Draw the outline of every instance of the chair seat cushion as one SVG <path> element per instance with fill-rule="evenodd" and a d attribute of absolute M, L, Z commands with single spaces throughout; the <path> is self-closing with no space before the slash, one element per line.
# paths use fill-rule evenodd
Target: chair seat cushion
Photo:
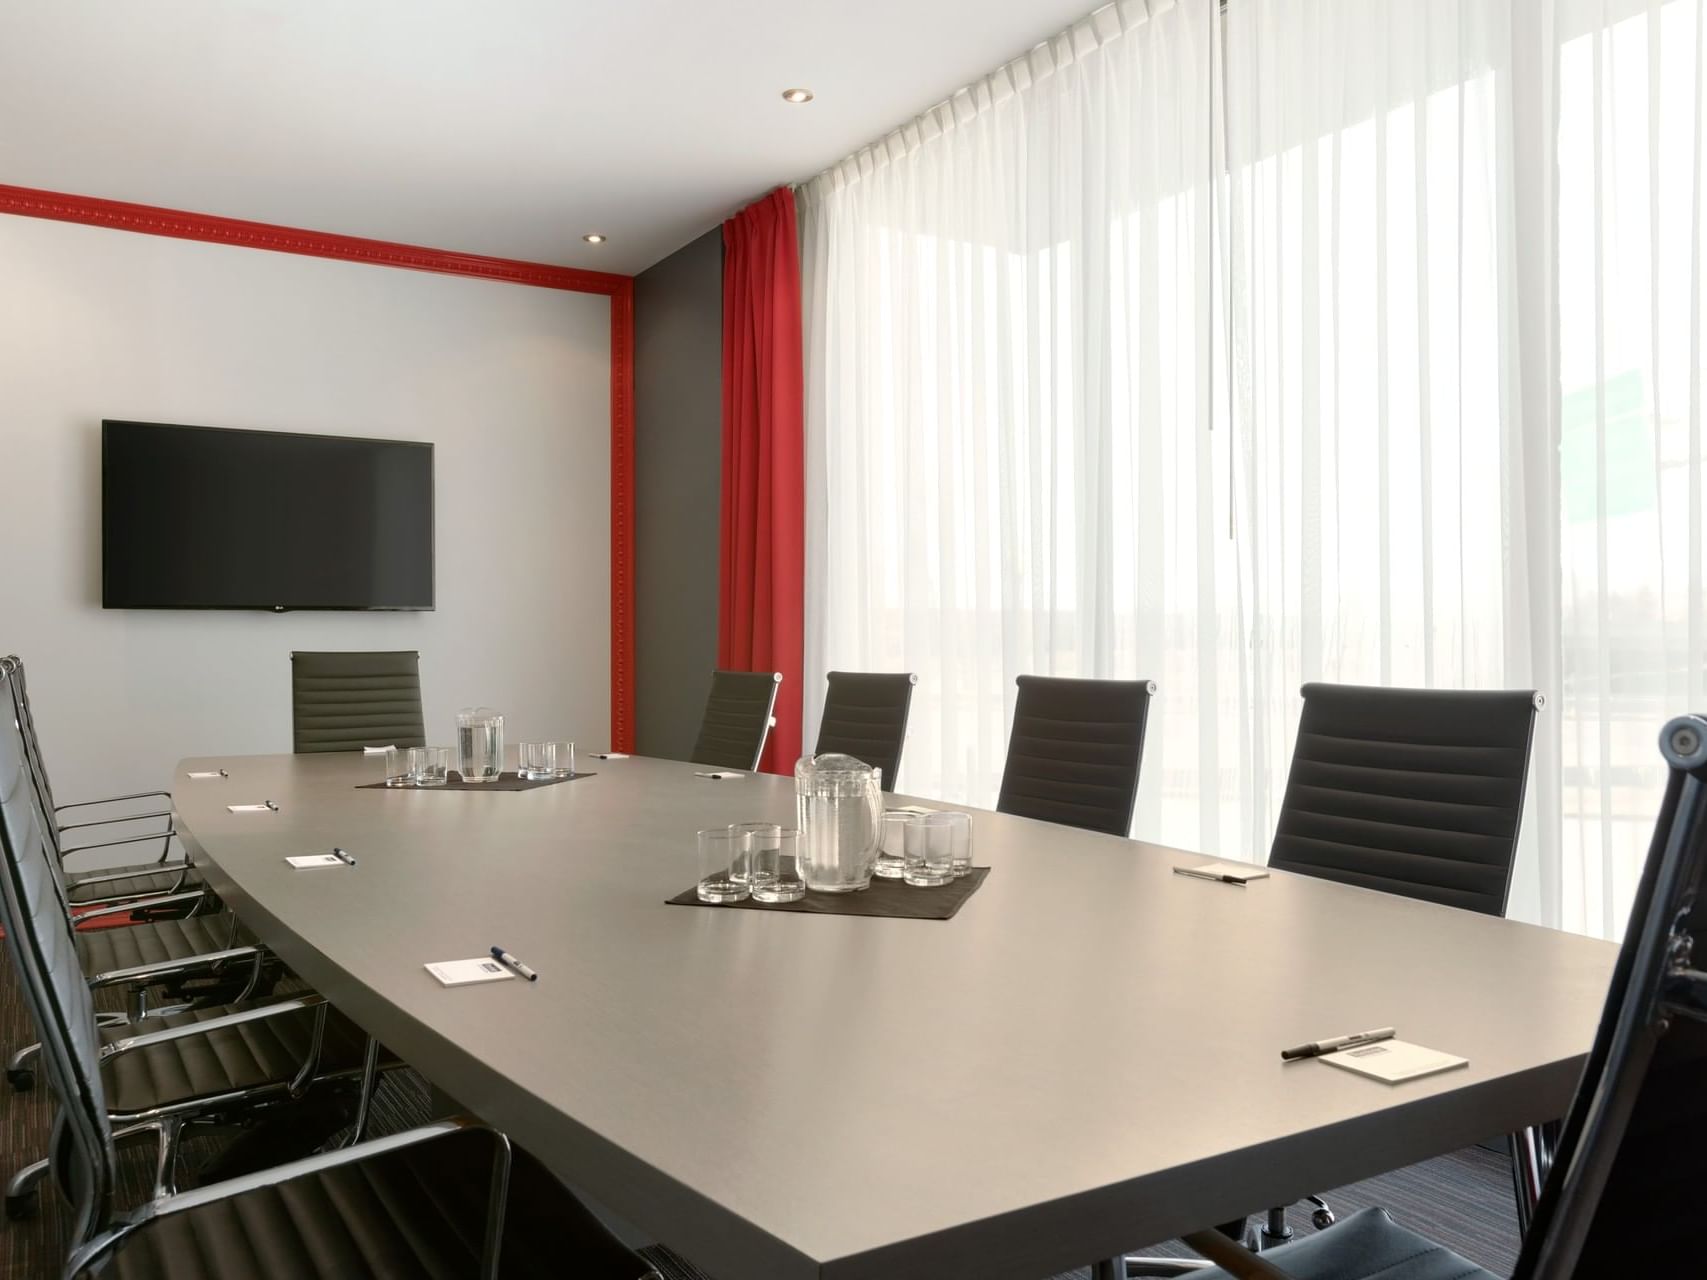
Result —
<path fill-rule="evenodd" d="M 109 1058 L 103 1066 L 103 1083 L 110 1113 L 123 1117 L 155 1107 L 212 1097 L 232 1091 L 287 1086 L 302 1065 L 311 1042 L 314 1010 L 306 1009 L 135 1050 Z M 353 1072 L 359 1067 L 366 1039 L 355 1025 L 335 1010 L 329 1010 L 316 1076 Z M 101 1029 L 106 1044 L 131 1036 L 220 1018 L 246 1006 L 220 1006 L 143 1019 L 130 1024 Z"/>
<path fill-rule="evenodd" d="M 1371 1207 L 1327 1229 L 1263 1253 L 1262 1257 L 1284 1271 L 1293 1280 L 1497 1280 L 1493 1275 L 1455 1253 L 1395 1224 L 1385 1210 Z M 1217 1268 L 1192 1273 L 1194 1280 L 1231 1280 L 1224 1270 Z"/>
<path fill-rule="evenodd" d="M 219 913 L 97 930 L 82 931 L 76 935 L 77 951 L 84 973 L 92 976 L 118 969 L 185 959 L 253 941 L 253 935 L 239 925 L 232 943 L 232 920 L 229 914 Z"/>
<path fill-rule="evenodd" d="M 237 1275 L 257 1280 L 306 1280 L 334 1276 L 458 1280 L 479 1274 L 494 1140 L 485 1132 L 472 1130 L 156 1220 L 131 1237 L 105 1275 L 117 1280 L 226 1280 Z M 651 1269 L 610 1236 L 566 1188 L 519 1149 L 514 1153 L 502 1251 L 502 1272 L 506 1279 L 573 1276 L 580 1280 L 641 1280 Z"/>
<path fill-rule="evenodd" d="M 75 873 L 66 873 L 67 897 L 73 905 L 104 899 L 116 899 L 134 895 L 171 892 L 175 889 L 192 887 L 199 882 L 196 872 L 182 863 L 151 863 L 108 868 L 83 873 L 82 877 Z M 124 878 L 83 883 L 90 876 L 110 876 L 125 873 Z"/>

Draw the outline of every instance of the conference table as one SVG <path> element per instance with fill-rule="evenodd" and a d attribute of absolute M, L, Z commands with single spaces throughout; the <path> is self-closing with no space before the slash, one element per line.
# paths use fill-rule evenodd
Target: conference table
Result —
<path fill-rule="evenodd" d="M 1606 990 L 1616 949 L 1603 942 L 1282 872 L 1243 887 L 1173 874 L 1205 856 L 985 811 L 972 812 L 974 862 L 992 871 L 952 920 L 893 919 L 665 904 L 697 881 L 695 831 L 741 821 L 794 822 L 793 779 L 761 775 L 707 780 L 691 764 L 639 757 L 581 762 L 592 775 L 529 791 L 357 789 L 381 778 L 383 762 L 354 753 L 198 758 L 180 762 L 172 789 L 184 841 L 214 889 L 291 968 L 462 1105 L 510 1135 L 581 1192 L 721 1278 L 968 1276 L 1032 1280 L 1560 1116 L 1566 1108 Z M 1469 1066 L 1398 1086 L 1316 1062 L 1281 1062 L 1282 1046 L 1386 1024 L 1406 1039 L 1468 1058 Z M 539 979 L 443 988 L 424 965 L 484 955 L 499 944 L 539 972 Z M 285 857 L 345 848 L 357 865 L 297 872 Z M 277 810 L 232 813 L 227 805 L 265 801 Z"/>

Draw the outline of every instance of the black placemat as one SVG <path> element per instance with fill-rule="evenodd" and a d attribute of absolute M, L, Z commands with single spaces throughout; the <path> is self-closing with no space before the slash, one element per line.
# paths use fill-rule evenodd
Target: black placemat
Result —
<path fill-rule="evenodd" d="M 805 897 L 793 903 L 767 903 L 748 898 L 736 903 L 705 903 L 698 898 L 696 885 L 668 900 L 667 904 L 725 908 L 731 907 L 780 912 L 938 920 L 949 920 L 982 884 L 990 869 L 986 867 L 973 867 L 968 874 L 945 885 L 926 888 L 907 886 L 902 880 L 873 877 L 869 888 L 863 891 L 835 894 L 808 891 Z"/>
<path fill-rule="evenodd" d="M 565 777 L 545 779 L 524 779 L 514 772 L 502 772 L 496 781 L 487 783 L 466 782 L 457 770 L 448 770 L 447 781 L 443 786 L 431 787 L 406 786 L 392 787 L 384 782 L 357 785 L 357 789 L 375 789 L 430 792 L 435 791 L 500 791 L 505 792 L 522 791 L 551 786 L 596 775 L 591 772 L 575 772 Z"/>

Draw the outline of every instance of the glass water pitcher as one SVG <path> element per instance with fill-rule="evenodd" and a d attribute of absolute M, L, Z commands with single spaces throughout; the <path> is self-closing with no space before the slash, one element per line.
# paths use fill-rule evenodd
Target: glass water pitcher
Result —
<path fill-rule="evenodd" d="M 839 894 L 868 888 L 880 844 L 883 804 L 879 771 L 851 756 L 834 754 L 800 758 L 795 769 L 798 826 L 800 831 L 800 869 L 808 890 Z"/>
<path fill-rule="evenodd" d="M 463 780 L 470 783 L 490 783 L 498 780 L 502 770 L 504 757 L 503 716 L 487 706 L 462 709 L 457 715 L 458 768 Z"/>

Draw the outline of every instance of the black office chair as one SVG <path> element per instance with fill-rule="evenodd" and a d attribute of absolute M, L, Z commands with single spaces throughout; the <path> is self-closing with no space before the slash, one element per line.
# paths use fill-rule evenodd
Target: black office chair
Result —
<path fill-rule="evenodd" d="M 169 894 L 196 884 L 196 875 L 187 856 L 173 860 L 171 853 L 176 832 L 169 791 L 152 791 L 63 804 L 56 803 L 38 736 L 22 659 L 12 655 L 0 657 L 0 675 L 10 689 L 9 704 L 22 736 L 31 775 L 53 840 L 70 900 L 78 906 L 102 906 L 149 896 Z M 148 862 L 79 872 L 66 865 L 76 855 L 137 846 L 148 848 L 159 845 L 159 856 Z M 129 808 L 107 816 L 93 816 L 105 808 L 164 799 L 168 807 L 149 809 Z M 127 833 L 93 840 L 92 833 L 110 826 Z M 160 829 L 138 832 L 137 823 L 162 824 Z"/>
<path fill-rule="evenodd" d="M 363 652 L 296 652 L 292 653 L 293 752 L 298 753 L 354 751 L 370 746 L 420 747 L 426 746 L 417 651 Z"/>
<path fill-rule="evenodd" d="M 1304 704 L 1270 858 L 1271 867 L 1495 915 L 1505 913 L 1516 853 L 1536 714 L 1545 698 L 1534 690 L 1491 691 L 1391 688 L 1308 682 L 1302 689 Z M 1276 1247 L 1292 1237 L 1284 1209 L 1273 1209 L 1261 1231 L 1264 1247 Z M 1320 1196 L 1310 1196 L 1315 1226 L 1334 1225 L 1334 1212 Z"/>
<path fill-rule="evenodd" d="M 1521 817 L 1535 714 L 1544 701 L 1535 691 L 1470 691 L 1385 688 L 1315 683 L 1303 686 L 1304 707 L 1270 858 L 1272 867 L 1496 915 L 1505 912 Z"/>
<path fill-rule="evenodd" d="M 1017 678 L 1018 692 L 1008 753 L 996 809 L 1001 812 L 1124 837 L 1129 834 L 1136 797 L 1149 706 L 1157 688 L 1154 682 L 1057 678 L 1026 675 Z"/>
<path fill-rule="evenodd" d="M 830 672 L 827 676 L 828 687 L 814 755 L 845 754 L 881 770 L 882 789 L 894 792 L 905 739 L 910 703 L 917 677 L 914 673 L 870 673 Z"/>
<path fill-rule="evenodd" d="M 1310 683 L 1303 686 L 1304 705 L 1270 859 L 1271 867 L 1496 915 L 1504 915 L 1516 853 L 1535 715 L 1545 700 L 1536 691 L 1459 691 Z M 1219 1230 L 1269 1249 L 1292 1239 L 1285 1206 L 1269 1209 L 1258 1236 L 1246 1236 L 1243 1223 L 1227 1223 Z M 1189 1268 L 1171 1259 L 1129 1257 L 1124 1261 L 1127 1276 L 1179 1275 Z M 1322 1196 L 1308 1196 L 1316 1228 L 1333 1226 L 1337 1218 Z"/>
<path fill-rule="evenodd" d="M 1704 1273 L 1700 1223 L 1707 1208 L 1707 979 L 1702 948 L 1707 946 L 1707 716 L 1682 716 L 1666 725 L 1659 743 L 1671 773 L 1599 1026 L 1511 1280 L 1586 1280 L 1590 1277 L 1672 1279 Z M 1207 1232 L 1187 1239 L 1224 1265 L 1195 1273 L 1198 1280 L 1491 1280 L 1490 1274 L 1421 1236 L 1395 1226 L 1382 1210 L 1371 1208 L 1330 1230 L 1254 1256 Z"/>
<path fill-rule="evenodd" d="M 720 768 L 747 771 L 756 771 L 772 724 L 777 690 L 782 678 L 780 673 L 713 670 L 712 683 L 700 730 L 691 757 L 694 762 Z"/>
<path fill-rule="evenodd" d="M 498 1276 L 501 1258 L 504 1277 L 582 1276 L 626 1280 L 657 1276 L 650 1267 L 609 1235 L 571 1193 L 501 1135 L 460 1117 L 180 1193 L 160 1194 L 129 1213 L 115 1203 L 118 1170 L 101 1061 L 108 1055 L 74 956 L 73 937 L 45 857 L 15 856 L 42 843 L 31 808 L 15 799 L 23 774 L 14 760 L 0 774 L 0 833 L 8 855 L 0 859 L 0 912 L 13 965 L 43 1038 L 42 1062 L 60 1105 L 50 1171 L 71 1208 L 65 1276 L 101 1274 L 113 1280 L 165 1280 L 194 1258 L 206 1275 L 298 1278 L 319 1275 Z"/>

